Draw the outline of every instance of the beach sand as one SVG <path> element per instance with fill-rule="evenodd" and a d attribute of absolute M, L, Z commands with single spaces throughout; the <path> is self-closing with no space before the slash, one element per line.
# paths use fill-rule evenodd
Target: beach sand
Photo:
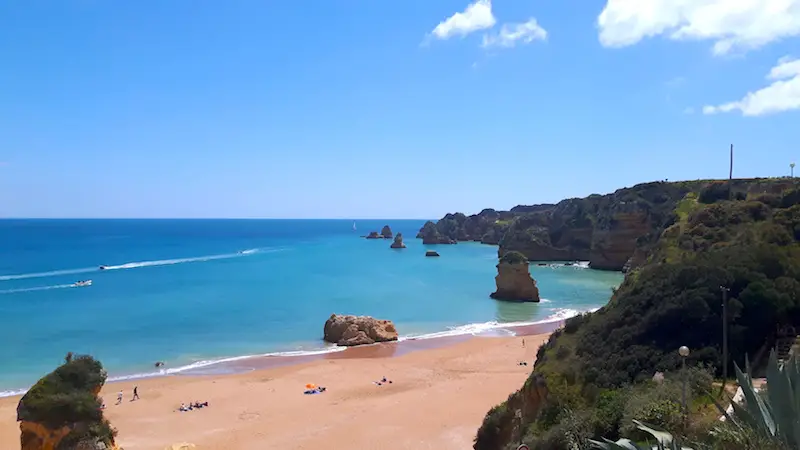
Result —
<path fill-rule="evenodd" d="M 290 365 L 261 361 L 262 367 L 243 373 L 227 375 L 171 376 L 107 384 L 101 392 L 107 406 L 106 415 L 119 432 L 118 443 L 126 450 L 158 450 L 178 442 L 193 442 L 199 450 L 276 449 L 449 449 L 470 450 L 476 432 L 488 410 L 521 386 L 531 371 L 537 348 L 549 337 L 546 333 L 509 337 L 468 337 L 368 346 L 294 362 Z M 19 449 L 19 426 L 15 419 L 18 397 L 0 399 L 0 449 Z M 209 407 L 187 412 L 175 412 L 181 402 L 209 401 Z M 303 395 L 307 382 L 326 387 L 326 392 L 314 395 Z M 134 384 L 138 387 L 140 400 L 130 401 Z M 125 398 L 121 405 L 115 405 L 118 390 L 123 390 Z M 394 383 L 378 386 L 373 383 L 384 376 Z M 529 365 L 517 365 L 523 358 Z"/>

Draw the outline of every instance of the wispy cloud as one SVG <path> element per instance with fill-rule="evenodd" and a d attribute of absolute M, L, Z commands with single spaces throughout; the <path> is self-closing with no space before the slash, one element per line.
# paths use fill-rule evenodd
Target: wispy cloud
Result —
<path fill-rule="evenodd" d="M 488 33 L 483 36 L 482 47 L 486 48 L 495 47 L 503 47 L 508 48 L 516 46 L 518 44 L 528 44 L 534 41 L 545 41 L 548 36 L 547 31 L 539 25 L 536 19 L 532 17 L 527 21 L 523 23 L 515 23 L 503 24 L 498 33 Z"/>
<path fill-rule="evenodd" d="M 739 111 L 745 116 L 758 116 L 800 109 L 800 59 L 791 58 L 787 56 L 780 59 L 777 65 L 772 68 L 766 79 L 773 81 L 769 85 L 760 89 L 747 93 L 742 99 L 717 105 L 708 105 L 703 107 L 703 114 L 713 114 Z"/>

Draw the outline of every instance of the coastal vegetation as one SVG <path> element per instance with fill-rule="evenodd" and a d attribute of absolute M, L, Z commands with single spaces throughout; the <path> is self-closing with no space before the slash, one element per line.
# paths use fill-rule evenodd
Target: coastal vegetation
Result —
<path fill-rule="evenodd" d="M 75 356 L 69 352 L 63 364 L 37 382 L 20 400 L 17 410 L 17 420 L 21 422 L 21 449 L 53 448 L 57 450 L 78 448 L 82 445 L 95 449 L 99 442 L 107 448 L 113 448 L 116 431 L 104 417 L 102 403 L 98 394 L 105 382 L 107 375 L 100 362 L 88 355 Z"/>
<path fill-rule="evenodd" d="M 570 249 L 597 252 L 600 238 L 605 233 L 607 255 L 596 259 L 621 261 L 621 249 L 630 249 L 627 276 L 607 305 L 596 312 L 572 318 L 538 350 L 535 368 L 525 385 L 505 402 L 489 412 L 475 439 L 475 450 L 515 448 L 514 443 L 524 442 L 534 449 L 562 449 L 585 448 L 588 438 L 612 440 L 638 433 L 632 420 L 639 420 L 704 444 L 715 445 L 707 433 L 719 414 L 714 405 L 725 397 L 710 397 L 712 379 L 721 375 L 722 286 L 728 290 L 729 362 L 743 364 L 748 355 L 757 371 L 764 369 L 768 353 L 780 340 L 779 330 L 792 330 L 800 321 L 800 191 L 787 179 L 759 179 L 722 182 L 653 183 L 615 192 L 615 197 L 599 196 L 559 203 L 564 211 L 571 208 L 573 220 L 563 227 L 562 237 L 572 232 Z M 524 221 L 532 239 L 552 234 L 555 209 L 547 217 L 536 214 L 514 218 L 502 241 Z M 680 387 L 684 376 L 690 379 L 689 419 L 683 420 Z M 680 346 L 690 347 L 686 371 L 681 370 Z M 588 242 L 576 231 L 591 228 Z M 720 448 L 768 448 L 734 445 Z M 664 376 L 663 382 L 653 382 L 659 372 Z"/>

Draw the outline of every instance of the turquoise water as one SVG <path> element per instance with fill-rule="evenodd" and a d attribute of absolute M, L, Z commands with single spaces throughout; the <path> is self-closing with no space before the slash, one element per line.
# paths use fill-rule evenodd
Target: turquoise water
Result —
<path fill-rule="evenodd" d="M 424 221 L 408 220 L 357 221 L 358 231 L 352 231 L 353 221 L 337 220 L 1 220 L 0 225 L 0 336 L 5 343 L 0 352 L 0 394 L 26 387 L 57 365 L 68 351 L 98 356 L 114 378 L 152 373 L 154 361 L 167 361 L 170 373 L 224 358 L 280 352 L 325 350 L 321 339 L 323 324 L 331 313 L 362 314 L 394 320 L 402 336 L 467 333 L 493 327 L 496 323 L 547 321 L 604 305 L 622 274 L 571 267 L 530 267 L 545 300 L 538 304 L 502 303 L 487 297 L 493 290 L 497 247 L 473 243 L 444 246 L 425 246 L 414 237 Z M 405 235 L 406 250 L 390 250 L 390 240 L 367 240 L 359 237 L 386 224 Z M 424 258 L 425 249 L 434 247 L 442 256 L 438 258 Z M 92 279 L 91 287 L 70 287 L 75 281 Z"/>

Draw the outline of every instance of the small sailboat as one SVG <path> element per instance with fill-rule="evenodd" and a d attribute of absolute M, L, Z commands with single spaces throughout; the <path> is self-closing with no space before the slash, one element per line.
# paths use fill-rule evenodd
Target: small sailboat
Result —
<path fill-rule="evenodd" d="M 355 231 L 357 230 L 356 223 L 354 220 L 352 227 L 352 230 Z"/>

